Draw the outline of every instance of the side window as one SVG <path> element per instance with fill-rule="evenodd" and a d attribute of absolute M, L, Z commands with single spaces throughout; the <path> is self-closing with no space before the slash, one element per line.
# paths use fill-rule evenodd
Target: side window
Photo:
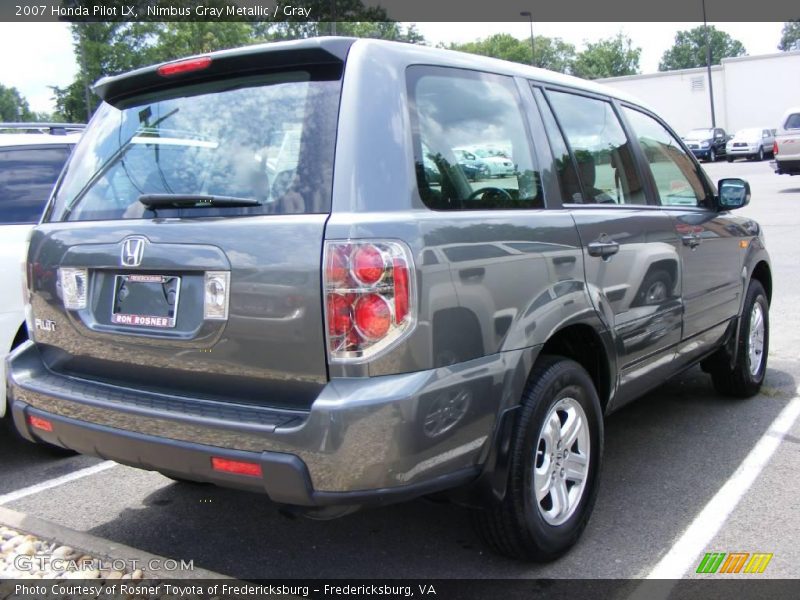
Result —
<path fill-rule="evenodd" d="M 653 118 L 639 111 L 624 107 L 623 111 L 637 137 L 651 169 L 661 204 L 667 206 L 701 206 L 706 196 L 706 191 L 698 174 L 694 163 L 675 138 L 666 128 Z"/>
<path fill-rule="evenodd" d="M 432 67 L 410 67 L 407 72 L 413 133 L 414 157 L 418 186 L 421 198 L 428 207 L 437 210 L 503 209 L 543 208 L 544 204 L 540 173 L 535 165 L 514 82 L 511 78 L 466 70 Z"/>
<path fill-rule="evenodd" d="M 584 203 L 646 204 L 646 199 L 640 179 L 636 170 L 634 158 L 629 141 L 610 103 L 605 101 L 569 93 L 549 91 L 548 96 L 558 121 L 570 147 L 577 166 Z"/>
<path fill-rule="evenodd" d="M 800 113 L 794 113 L 789 115 L 784 125 L 784 129 L 800 129 Z"/>
<path fill-rule="evenodd" d="M 33 223 L 38 222 L 45 204 L 69 154 L 69 149 L 65 147 L 49 147 L 8 149 L 0 151 L 0 224 Z"/>

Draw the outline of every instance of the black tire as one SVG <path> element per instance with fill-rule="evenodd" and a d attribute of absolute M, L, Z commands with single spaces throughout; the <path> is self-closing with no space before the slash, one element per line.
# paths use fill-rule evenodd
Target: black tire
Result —
<path fill-rule="evenodd" d="M 716 162 L 717 157 L 716 154 L 715 150 L 713 148 L 709 151 L 708 160 L 708 161 L 712 163 Z"/>
<path fill-rule="evenodd" d="M 501 500 L 493 500 L 482 509 L 476 509 L 473 514 L 476 531 L 494 551 L 515 559 L 541 562 L 553 560 L 562 555 L 577 542 L 587 523 L 596 498 L 603 447 L 603 419 L 598 394 L 588 373 L 575 361 L 557 356 L 542 356 L 532 370 L 522 398 L 521 407 L 511 440 L 509 472 L 505 497 Z M 544 424 L 551 411 L 559 402 L 570 399 L 579 405 L 585 415 L 589 457 L 584 487 L 580 490 L 563 522 L 551 525 L 545 518 L 542 505 L 548 498 L 537 501 L 534 490 L 534 468 L 542 468 L 542 461 L 547 460 L 555 478 L 560 463 L 554 461 L 552 453 L 548 459 L 544 442 Z M 573 454 L 582 450 L 576 441 L 569 449 Z M 565 487 L 568 493 L 573 488 Z M 562 424 L 561 415 L 556 413 Z"/>
<path fill-rule="evenodd" d="M 756 160 L 760 162 L 764 160 L 765 156 L 764 155 L 764 151 L 762 146 L 761 148 L 760 146 L 759 151 L 756 157 Z"/>
<path fill-rule="evenodd" d="M 730 365 L 730 359 L 727 352 L 721 351 L 710 363 L 707 369 L 711 375 L 715 389 L 721 394 L 732 397 L 745 398 L 752 397 L 758 393 L 763 383 L 766 371 L 769 345 L 769 306 L 765 290 L 759 281 L 751 280 L 747 292 L 741 319 L 736 362 L 732 369 Z M 751 369 L 750 351 L 750 335 L 753 324 L 754 308 L 756 304 L 760 305 L 764 323 L 763 346 L 759 367 L 754 373 Z"/>
<path fill-rule="evenodd" d="M 729 156 L 728 158 L 727 156 L 727 161 L 728 163 L 732 163 L 734 159 L 732 159 L 734 158 Z"/>

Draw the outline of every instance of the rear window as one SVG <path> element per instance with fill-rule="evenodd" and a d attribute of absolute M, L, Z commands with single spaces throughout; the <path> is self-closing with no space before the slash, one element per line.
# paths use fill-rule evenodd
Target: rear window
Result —
<path fill-rule="evenodd" d="M 111 220 L 162 217 L 197 217 L 330 212 L 332 170 L 341 68 L 323 72 L 300 71 L 235 78 L 181 87 L 159 95 L 131 100 L 120 106 L 102 105 L 86 132 L 54 198 L 50 219 L 58 221 Z M 154 195 L 167 198 L 156 205 L 139 202 L 140 197 Z M 242 198 L 241 205 L 223 207 L 217 199 Z"/>
<path fill-rule="evenodd" d="M 785 129 L 800 129 L 800 113 L 793 113 L 788 117 L 784 126 Z"/>
<path fill-rule="evenodd" d="M 66 146 L 53 147 L 0 149 L 0 224 L 37 223 L 55 183 L 69 155 L 70 149 Z"/>

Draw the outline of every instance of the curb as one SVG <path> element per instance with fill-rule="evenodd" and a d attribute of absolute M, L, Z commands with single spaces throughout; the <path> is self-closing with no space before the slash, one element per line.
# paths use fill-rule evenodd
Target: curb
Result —
<path fill-rule="evenodd" d="M 128 561 L 136 561 L 141 564 L 163 564 L 170 559 L 76 530 L 0 506 L 0 523 L 13 529 L 27 533 L 46 540 L 79 549 L 90 555 L 107 560 L 120 559 Z M 145 579 L 233 579 L 228 576 L 200 568 L 170 570 L 146 567 L 145 572 Z"/>

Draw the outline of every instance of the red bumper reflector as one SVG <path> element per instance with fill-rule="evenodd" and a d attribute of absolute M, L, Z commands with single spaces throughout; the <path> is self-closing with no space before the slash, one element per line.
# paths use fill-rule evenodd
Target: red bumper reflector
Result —
<path fill-rule="evenodd" d="M 201 57 L 169 63 L 158 67 L 157 71 L 159 75 L 166 77 L 204 69 L 210 66 L 212 61 L 211 57 L 205 56 L 207 57 Z"/>
<path fill-rule="evenodd" d="M 225 472 L 256 477 L 262 477 L 263 474 L 261 464 L 226 459 L 217 457 L 211 457 L 212 467 L 215 471 Z"/>
<path fill-rule="evenodd" d="M 45 419 L 39 417 L 33 416 L 28 416 L 28 422 L 32 427 L 48 432 L 52 432 L 53 428 L 52 423 Z"/>

